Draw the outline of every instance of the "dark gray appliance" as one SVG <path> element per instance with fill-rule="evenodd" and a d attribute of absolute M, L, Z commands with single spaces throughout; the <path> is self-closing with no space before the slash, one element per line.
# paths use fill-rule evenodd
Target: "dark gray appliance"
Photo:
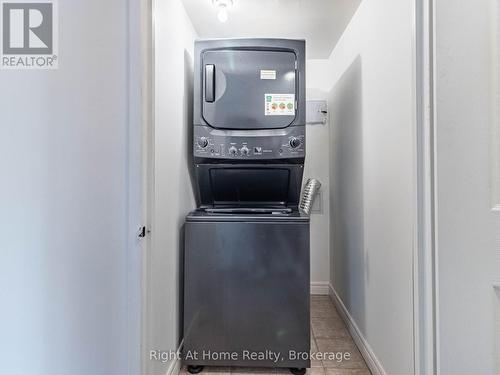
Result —
<path fill-rule="evenodd" d="M 184 283 L 184 335 L 183 358 L 191 373 L 197 373 L 206 365 L 273 367 L 288 367 L 300 375 L 310 366 L 309 299 L 309 218 L 298 211 L 305 155 L 305 42 L 301 40 L 269 39 L 220 39 L 195 42 L 193 155 L 199 208 L 187 216 L 185 226 Z"/>

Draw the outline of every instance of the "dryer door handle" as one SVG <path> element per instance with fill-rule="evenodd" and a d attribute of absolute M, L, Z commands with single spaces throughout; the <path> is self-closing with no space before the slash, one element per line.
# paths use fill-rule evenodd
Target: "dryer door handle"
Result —
<path fill-rule="evenodd" d="M 213 64 L 209 64 L 205 65 L 205 101 L 208 102 L 214 102 L 215 100 L 215 65 Z"/>

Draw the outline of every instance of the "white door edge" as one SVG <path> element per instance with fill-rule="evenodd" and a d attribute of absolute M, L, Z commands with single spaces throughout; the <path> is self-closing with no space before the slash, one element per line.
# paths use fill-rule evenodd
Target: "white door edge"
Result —
<path fill-rule="evenodd" d="M 140 154 L 141 162 L 141 224 L 146 227 L 145 237 L 141 240 L 140 257 L 140 338 L 140 365 L 139 370 L 141 375 L 147 374 L 149 370 L 148 364 L 150 363 L 148 354 L 150 331 L 149 323 L 150 309 L 150 267 L 151 261 L 150 257 L 152 244 L 151 240 L 154 194 L 154 138 L 154 118 L 153 114 L 154 98 L 154 35 L 153 0 L 138 0 L 135 11 L 130 16 L 140 18 L 140 43 L 139 47 L 141 58 L 140 71 L 136 73 L 141 76 L 141 131 L 140 138 L 141 150 Z"/>
<path fill-rule="evenodd" d="M 436 295 L 436 240 L 435 169 L 435 147 L 434 143 L 435 135 L 435 106 L 434 83 L 433 78 L 435 69 L 434 50 L 434 0 L 415 0 L 414 5 L 415 24 L 414 43 L 415 71 L 415 95 L 416 111 L 415 115 L 416 147 L 415 153 L 416 173 L 415 179 L 416 183 L 415 199 L 416 207 L 413 266 L 414 314 L 414 353 L 415 375 L 437 375 L 437 362 Z"/>

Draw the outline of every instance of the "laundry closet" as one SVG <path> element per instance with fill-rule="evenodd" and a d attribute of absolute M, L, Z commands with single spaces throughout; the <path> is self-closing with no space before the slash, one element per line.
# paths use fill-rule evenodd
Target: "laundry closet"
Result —
<path fill-rule="evenodd" d="M 413 284 L 412 279 L 414 139 L 413 6 L 412 1 L 278 0 L 178 0 L 154 1 L 153 54 L 149 72 L 153 85 L 150 143 L 151 239 L 147 273 L 149 290 L 146 317 L 146 347 L 177 351 L 186 338 L 186 307 L 193 309 L 191 295 L 200 297 L 200 289 L 186 297 L 186 290 L 194 281 L 192 273 L 186 286 L 186 261 L 206 266 L 212 259 L 192 255 L 185 247 L 196 239 L 199 250 L 213 247 L 205 229 L 192 234 L 192 222 L 204 219 L 198 214 L 185 217 L 199 206 L 215 207 L 214 201 L 229 200 L 247 193 L 250 200 L 264 198 L 258 192 L 265 183 L 275 187 L 273 202 L 283 202 L 283 188 L 296 195 L 291 199 L 297 203 L 308 179 L 316 179 L 321 185 L 310 211 L 309 246 L 309 273 L 306 298 L 329 298 L 334 302 L 370 370 L 384 368 L 389 374 L 412 374 L 414 366 Z M 207 108 L 212 106 L 224 84 L 217 75 L 217 64 L 226 64 L 215 53 L 198 67 L 203 41 L 214 39 L 240 41 L 249 49 L 266 47 L 265 40 L 305 40 L 304 76 L 297 80 L 304 90 L 303 103 L 298 90 L 295 97 L 271 98 L 271 102 L 283 100 L 283 111 L 297 111 L 303 118 L 304 135 L 288 133 L 276 148 L 249 139 L 222 141 L 223 130 L 237 135 L 237 127 L 219 124 L 239 116 L 273 123 L 270 128 L 286 130 L 287 116 L 268 116 L 265 111 L 280 110 L 266 107 L 265 94 L 278 94 L 282 92 L 263 92 L 258 114 L 254 113 L 254 102 L 243 103 L 237 99 L 245 97 L 246 92 L 236 91 L 225 99 L 228 117 L 209 109 L 202 118 L 217 131 L 201 134 L 199 124 L 201 102 Z M 224 158 L 243 163 L 255 162 L 264 150 L 286 153 L 291 152 L 299 160 L 306 155 L 300 170 L 290 164 L 269 174 L 260 168 L 243 177 L 236 169 L 208 169 L 196 159 Z M 258 82 L 271 82 L 279 73 L 265 59 L 254 68 Z M 147 361 L 148 373 L 155 374 L 168 368 L 176 372 L 182 363 Z M 206 276 L 201 272 L 196 275 L 196 281 L 217 285 L 217 276 Z M 227 64 L 252 64 L 250 53 L 246 60 L 240 54 Z M 297 276 L 291 272 L 282 285 L 295 285 Z M 222 196 L 209 181 L 227 186 Z M 241 308 L 248 308 L 244 296 L 234 296 Z M 280 253 L 275 264 L 286 264 L 288 255 Z M 245 188 L 232 190 L 234 181 L 240 181 Z M 218 288 L 224 286 L 222 274 Z M 238 246 L 248 250 L 241 240 Z M 304 293 L 298 288 L 296 298 Z"/>

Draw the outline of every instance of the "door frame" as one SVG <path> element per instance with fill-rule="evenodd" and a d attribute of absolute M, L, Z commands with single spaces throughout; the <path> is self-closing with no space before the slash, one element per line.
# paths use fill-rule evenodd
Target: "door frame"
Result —
<path fill-rule="evenodd" d="M 153 21 L 152 0 L 128 0 L 126 4 L 128 11 L 128 53 L 127 57 L 128 73 L 128 161 L 128 250 L 128 273 L 127 278 L 129 295 L 128 300 L 128 326 L 129 347 L 128 375 L 147 374 L 147 343 L 148 331 L 147 318 L 149 310 L 149 272 L 151 240 L 150 236 L 153 189 L 153 166 L 154 145 L 152 141 L 153 123 L 153 92 L 154 86 L 153 73 Z M 143 226 L 146 230 L 141 234 Z"/>
<path fill-rule="evenodd" d="M 140 375 L 146 375 L 149 371 L 148 347 L 150 330 L 149 318 L 150 314 L 150 283 L 151 251 L 152 243 L 151 230 L 153 222 L 154 186 L 154 156 L 155 152 L 154 143 L 154 94 L 155 90 L 154 77 L 154 63 L 155 59 L 154 42 L 154 0 L 139 0 L 140 4 L 141 36 L 140 46 L 142 59 L 141 72 L 142 81 L 141 88 L 142 125 L 141 146 L 141 157 L 142 219 L 142 225 L 146 228 L 141 250 L 141 316 Z"/>
<path fill-rule="evenodd" d="M 152 81 L 149 72 L 149 63 L 151 56 L 149 45 L 150 32 L 149 27 L 152 21 L 152 14 L 148 4 L 151 0 L 128 0 L 125 5 L 127 9 L 127 29 L 128 51 L 125 57 L 127 66 L 127 89 L 128 93 L 127 102 L 127 126 L 128 154 L 126 162 L 127 194 L 128 202 L 126 215 L 127 229 L 127 247 L 126 251 L 127 267 L 127 332 L 123 334 L 127 339 L 127 349 L 128 353 L 127 374 L 135 375 L 144 373 L 145 353 L 144 347 L 145 343 L 144 314 L 148 289 L 145 280 L 147 276 L 145 269 L 149 244 L 148 236 L 142 237 L 140 233 L 143 226 L 149 228 L 149 175 L 150 162 L 148 158 L 150 146 L 149 141 L 151 111 L 150 106 L 149 87 Z"/>
<path fill-rule="evenodd" d="M 437 235 L 436 218 L 437 214 L 436 195 L 436 158 L 435 141 L 436 108 L 434 79 L 435 65 L 435 35 L 434 0 L 414 0 L 414 59 L 415 63 L 414 76 L 415 100 L 415 170 L 415 225 L 413 265 L 414 332 L 414 374 L 419 375 L 437 375 L 438 364 L 437 295 Z"/>

